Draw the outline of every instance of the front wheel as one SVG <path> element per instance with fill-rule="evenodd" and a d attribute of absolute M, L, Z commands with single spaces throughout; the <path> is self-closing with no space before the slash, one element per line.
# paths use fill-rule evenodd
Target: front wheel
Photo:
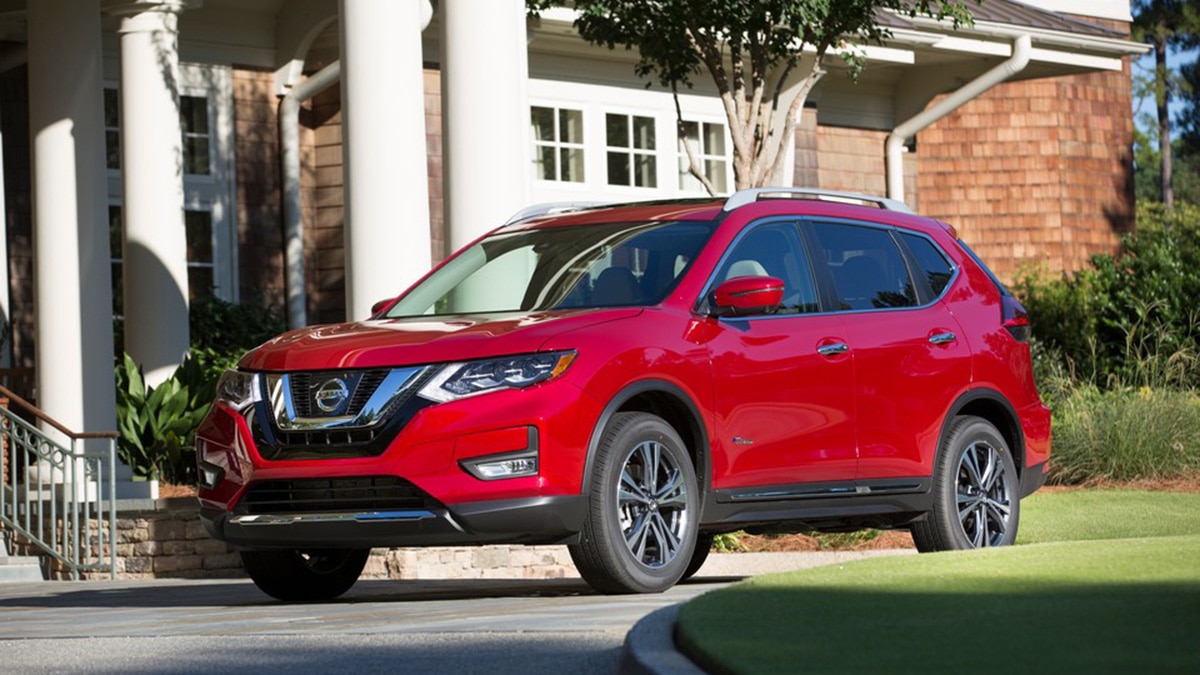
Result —
<path fill-rule="evenodd" d="M 1019 518 L 1020 483 L 1011 451 L 997 428 L 985 419 L 973 416 L 960 416 L 954 422 L 940 449 L 933 476 L 934 507 L 924 520 L 914 523 L 911 529 L 916 546 L 920 552 L 970 549 L 1009 545 L 1015 541 Z"/>
<path fill-rule="evenodd" d="M 365 566 L 370 554 L 370 549 L 318 549 L 314 550 L 282 550 L 242 551 L 241 556 L 244 568 L 261 591 L 277 599 L 287 601 L 313 601 L 328 600 L 340 596 L 354 585 Z"/>
<path fill-rule="evenodd" d="M 581 576 L 596 590 L 606 593 L 644 593 L 665 591 L 681 579 L 692 561 L 698 533 L 699 501 L 696 477 L 692 462 L 678 433 L 661 418 L 646 412 L 617 413 L 607 425 L 597 452 L 591 484 L 588 509 L 579 543 L 570 546 L 569 551 Z"/>

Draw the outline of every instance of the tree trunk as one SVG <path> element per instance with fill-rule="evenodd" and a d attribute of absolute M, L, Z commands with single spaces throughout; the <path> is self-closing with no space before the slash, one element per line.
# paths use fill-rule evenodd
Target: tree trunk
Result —
<path fill-rule="evenodd" d="M 1169 112 L 1170 88 L 1169 77 L 1166 60 L 1167 53 L 1166 26 L 1160 21 L 1159 31 L 1155 39 L 1155 52 L 1157 87 L 1156 98 L 1161 160 L 1161 190 L 1164 207 L 1169 210 L 1173 208 L 1171 137 L 1171 126 Z"/>

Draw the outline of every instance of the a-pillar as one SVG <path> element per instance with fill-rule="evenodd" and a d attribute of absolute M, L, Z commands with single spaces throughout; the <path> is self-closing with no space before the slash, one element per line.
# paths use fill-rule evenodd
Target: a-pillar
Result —
<path fill-rule="evenodd" d="M 183 158 L 178 96 L 179 69 L 177 17 L 188 3 L 142 1 L 123 9 L 120 25 L 121 170 L 122 188 L 125 349 L 142 368 L 148 385 L 160 384 L 177 368 L 189 347 L 188 286 L 183 188 Z"/>
<path fill-rule="evenodd" d="M 76 431 L 110 431 L 116 428 L 112 327 L 111 269 L 108 245 L 104 144 L 100 0 L 40 0 L 27 4 L 30 141 L 32 150 L 32 167 L 35 268 L 37 395 L 39 405 L 50 415 Z"/>
<path fill-rule="evenodd" d="M 457 249 L 499 225 L 528 204 L 531 169 L 529 160 L 527 80 L 528 72 L 526 14 L 523 0 L 490 0 L 486 3 L 449 0 L 439 3 L 443 123 L 444 201 L 450 251 Z"/>
<path fill-rule="evenodd" d="M 364 320 L 375 302 L 394 296 L 426 272 L 431 264 L 421 39 L 424 1 L 420 0 L 339 0 L 343 150 L 344 154 L 345 279 L 347 319 Z"/>

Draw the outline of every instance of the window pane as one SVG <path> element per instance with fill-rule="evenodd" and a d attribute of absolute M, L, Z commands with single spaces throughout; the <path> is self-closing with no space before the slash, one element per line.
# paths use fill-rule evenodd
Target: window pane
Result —
<path fill-rule="evenodd" d="M 195 175 L 206 175 L 210 174 L 209 139 L 205 136 L 198 137 L 185 137 L 184 142 L 185 173 Z"/>
<path fill-rule="evenodd" d="M 185 134 L 208 134 L 209 130 L 207 101 L 207 97 L 187 96 L 180 96 L 180 116 L 181 126 Z"/>
<path fill-rule="evenodd" d="M 117 89 L 107 88 L 104 91 L 104 125 L 107 127 L 119 127 L 119 93 Z"/>
<path fill-rule="evenodd" d="M 610 152 L 607 155 L 608 179 L 608 184 L 613 185 L 631 185 L 630 166 L 630 157 L 628 153 Z"/>
<path fill-rule="evenodd" d="M 106 165 L 107 169 L 120 170 L 120 141 L 119 132 L 110 130 L 105 132 L 106 154 Z"/>
<path fill-rule="evenodd" d="M 775 222 L 757 226 L 744 236 L 735 246 L 717 276 L 718 282 L 741 276 L 770 276 L 784 281 L 784 296 L 778 313 L 808 313 L 819 311 L 816 289 L 807 255 L 798 238 L 794 223 Z"/>
<path fill-rule="evenodd" d="M 610 147 L 629 148 L 629 135 L 628 116 L 611 114 L 606 114 L 606 131 L 607 145 Z"/>
<path fill-rule="evenodd" d="M 531 122 L 533 133 L 533 138 L 537 141 L 553 141 L 555 136 L 554 127 L 554 109 L 543 107 L 531 107 Z"/>
<path fill-rule="evenodd" d="M 122 260 L 122 233 L 121 208 L 118 206 L 110 206 L 108 210 L 109 222 L 110 248 L 110 257 L 115 260 Z"/>
<path fill-rule="evenodd" d="M 725 155 L 725 126 L 721 124 L 714 124 L 704 123 L 705 139 L 705 154 L 714 155 Z"/>
<path fill-rule="evenodd" d="M 568 110 L 564 109 L 559 111 L 559 140 L 563 142 L 578 144 L 583 144 L 583 122 L 582 111 L 576 110 Z"/>
<path fill-rule="evenodd" d="M 211 213 L 204 211 L 186 211 L 185 216 L 185 222 L 187 245 L 187 259 L 189 263 L 213 263 L 212 226 Z"/>
<path fill-rule="evenodd" d="M 557 180 L 555 160 L 555 149 L 551 146 L 540 146 L 535 146 L 535 176 L 540 179 L 545 180 Z"/>
<path fill-rule="evenodd" d="M 639 187 L 656 187 L 657 183 L 656 164 L 656 157 L 651 155 L 634 154 L 635 170 L 635 184 Z"/>
<path fill-rule="evenodd" d="M 706 175 L 716 192 L 721 193 L 727 192 L 727 183 L 726 174 L 727 170 L 726 163 L 722 160 L 706 160 L 704 163 Z"/>
<path fill-rule="evenodd" d="M 636 116 L 633 117 L 634 139 L 634 148 L 646 150 L 651 150 L 655 149 L 655 131 L 653 118 Z"/>
<path fill-rule="evenodd" d="M 210 266 L 189 266 L 188 271 L 189 293 L 189 300 L 194 300 L 213 297 L 214 293 L 214 285 L 213 268 Z"/>
<path fill-rule="evenodd" d="M 935 296 L 941 295 L 953 273 L 953 268 L 944 255 L 932 242 L 920 236 L 904 234 L 903 239 L 916 260 L 921 274 L 925 275 Z"/>
<path fill-rule="evenodd" d="M 120 262 L 111 262 L 111 279 L 113 310 L 114 316 L 123 317 L 123 264 Z"/>
<path fill-rule="evenodd" d="M 814 229 L 832 273 L 841 310 L 853 310 L 916 306 L 916 296 L 900 251 L 888 231 L 873 228 L 816 223 Z"/>
<path fill-rule="evenodd" d="M 584 182 L 583 150 L 576 148 L 564 148 L 560 150 L 561 156 L 560 160 L 562 171 L 561 180 L 573 182 Z"/>

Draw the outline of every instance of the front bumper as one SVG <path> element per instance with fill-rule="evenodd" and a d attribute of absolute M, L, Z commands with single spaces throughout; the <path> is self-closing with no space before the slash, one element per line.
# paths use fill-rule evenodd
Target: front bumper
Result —
<path fill-rule="evenodd" d="M 493 543 L 538 544 L 572 543 L 580 530 L 586 513 L 586 498 L 579 496 L 555 496 L 465 503 L 456 506 L 358 512 L 296 513 L 242 515 L 211 508 L 201 508 L 201 520 L 209 535 L 239 548 L 256 549 L 283 548 L 379 548 L 448 545 L 469 545 Z"/>

